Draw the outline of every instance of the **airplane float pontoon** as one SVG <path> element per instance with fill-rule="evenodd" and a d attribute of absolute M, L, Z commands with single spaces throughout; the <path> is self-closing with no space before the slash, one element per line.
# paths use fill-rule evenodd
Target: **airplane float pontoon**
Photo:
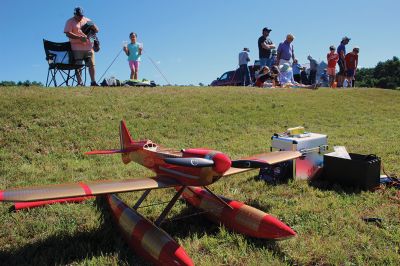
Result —
<path fill-rule="evenodd" d="M 163 230 L 159 227 L 179 197 L 183 197 L 188 203 L 205 212 L 210 220 L 219 223 L 236 232 L 253 237 L 280 240 L 297 235 L 291 228 L 273 216 L 238 201 L 232 200 L 216 195 L 207 187 L 221 178 L 253 169 L 259 168 L 300 157 L 301 153 L 294 151 L 273 152 L 231 161 L 228 156 L 218 151 L 203 148 L 176 150 L 162 147 L 149 140 L 133 141 L 124 121 L 120 122 L 120 138 L 121 148 L 116 150 L 106 150 L 90 151 L 85 154 L 115 154 L 120 153 L 125 164 L 134 161 L 150 169 L 156 174 L 152 177 L 110 181 L 100 181 L 88 183 L 68 184 L 0 190 L 0 201 L 17 203 L 16 208 L 26 208 L 59 202 L 72 202 L 84 200 L 96 196 L 104 195 L 123 236 L 133 250 L 150 262 L 160 265 L 193 265 L 192 261 L 183 248 Z M 136 211 L 152 189 L 171 188 L 176 188 L 176 193 L 156 220 L 152 222 L 141 215 Z M 127 205 L 113 193 L 145 191 L 132 208 Z"/>

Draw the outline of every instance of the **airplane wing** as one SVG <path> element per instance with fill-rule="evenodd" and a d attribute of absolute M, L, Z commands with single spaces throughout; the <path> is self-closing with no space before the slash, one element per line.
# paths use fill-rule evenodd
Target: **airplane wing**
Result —
<path fill-rule="evenodd" d="M 173 187 L 183 185 L 175 180 L 168 179 L 161 176 L 155 176 L 157 177 L 132 179 L 112 181 L 100 181 L 87 183 L 65 184 L 34 187 L 11 189 L 0 191 L 0 201 L 19 202 L 39 201 L 56 199 L 71 198 L 86 196 L 93 196 L 105 194 L 125 192 Z"/>
<path fill-rule="evenodd" d="M 239 159 L 240 160 L 246 160 L 255 161 L 268 164 L 271 165 L 282 162 L 298 158 L 299 157 L 303 155 L 300 152 L 296 151 L 274 151 L 276 152 L 265 153 Z M 235 174 L 246 172 L 251 170 L 258 169 L 256 168 L 236 168 L 232 167 L 226 171 L 223 176 L 229 176 Z"/>

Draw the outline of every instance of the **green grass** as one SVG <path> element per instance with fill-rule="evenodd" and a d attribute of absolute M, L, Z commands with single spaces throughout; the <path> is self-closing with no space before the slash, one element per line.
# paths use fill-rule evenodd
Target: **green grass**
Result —
<path fill-rule="evenodd" d="M 123 165 L 119 156 L 83 156 L 84 151 L 119 147 L 118 122 L 124 118 L 134 138 L 148 138 L 164 146 L 177 148 L 206 147 L 220 150 L 235 158 L 269 150 L 271 134 L 302 124 L 308 131 L 327 134 L 330 146 L 343 144 L 351 152 L 366 154 L 374 153 L 381 157 L 387 171 L 399 176 L 400 134 L 400 91 L 373 89 L 319 90 L 197 87 L 193 88 L 97 88 L 91 93 L 88 88 L 70 89 L 16 88 L 0 88 L 0 189 L 6 188 L 79 181 L 151 176 L 150 171 L 136 164 Z M 299 181 L 273 186 L 254 180 L 255 172 L 225 178 L 212 185 L 211 189 L 228 197 L 240 200 L 278 217 L 298 232 L 297 238 L 278 242 L 254 239 L 237 234 L 209 222 L 201 215 L 178 219 L 183 216 L 192 214 L 196 211 L 179 201 L 162 227 L 183 246 L 197 265 L 400 265 L 400 223 L 399 202 L 395 189 L 385 189 L 374 192 L 346 193 L 339 188 L 335 190 L 321 190 Z M 92 200 L 80 204 L 56 205 L 14 213 L 8 211 L 10 204 L 0 204 L 0 264 L 9 265 L 21 264 L 62 265 L 115 265 L 144 264 L 125 245 L 99 202 Z M 145 204 L 168 201 L 173 194 L 170 190 L 152 191 Z M 152 219 L 156 218 L 164 206 L 158 205 L 140 209 L 141 213 Z M 383 218 L 382 226 L 363 222 L 361 218 L 366 216 Z M 120 194 L 131 206 L 140 193 Z"/>

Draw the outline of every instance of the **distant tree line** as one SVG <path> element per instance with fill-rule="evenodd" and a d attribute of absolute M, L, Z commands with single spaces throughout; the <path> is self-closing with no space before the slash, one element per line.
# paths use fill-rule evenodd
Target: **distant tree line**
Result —
<path fill-rule="evenodd" d="M 42 86 L 44 85 L 40 82 L 25 80 L 27 81 L 20 81 L 16 82 L 12 81 L 2 81 L 0 82 L 0 86 L 6 86 L 4 87 L 11 86 L 26 86 L 24 87 L 33 86 Z"/>
<path fill-rule="evenodd" d="M 400 87 L 400 61 L 398 57 L 392 57 L 394 58 L 385 62 L 380 62 L 373 68 L 362 68 L 357 71 L 356 84 L 357 87 L 376 87 L 390 89 L 395 89 Z"/>

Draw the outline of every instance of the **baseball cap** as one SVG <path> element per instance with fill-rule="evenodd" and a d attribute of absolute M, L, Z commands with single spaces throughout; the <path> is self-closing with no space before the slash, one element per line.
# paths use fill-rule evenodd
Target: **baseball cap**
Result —
<path fill-rule="evenodd" d="M 332 45 L 328 48 L 331 50 L 335 50 L 337 48 L 333 45 Z"/>
<path fill-rule="evenodd" d="M 245 47 L 244 49 L 243 47 L 243 51 L 245 51 L 250 52 L 249 48 Z"/>
<path fill-rule="evenodd" d="M 342 38 L 342 41 L 349 40 L 349 41 L 352 40 L 348 37 L 346 36 Z"/>
<path fill-rule="evenodd" d="M 84 14 L 83 8 L 79 7 L 75 7 L 74 11 L 74 15 L 83 16 Z"/>
<path fill-rule="evenodd" d="M 271 32 L 272 30 L 267 27 L 264 27 L 262 31 L 264 32 L 265 31 Z"/>

